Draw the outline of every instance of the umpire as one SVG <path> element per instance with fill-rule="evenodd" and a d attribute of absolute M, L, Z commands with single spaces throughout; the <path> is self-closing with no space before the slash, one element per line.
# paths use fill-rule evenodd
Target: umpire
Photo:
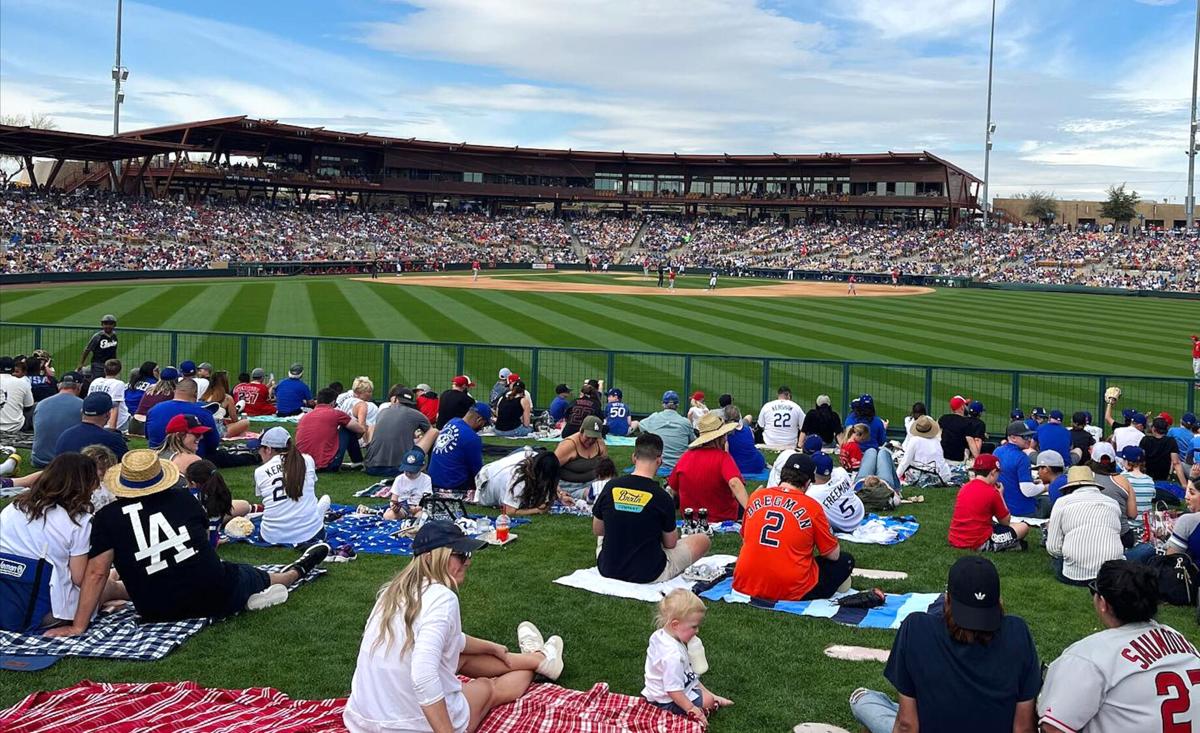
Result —
<path fill-rule="evenodd" d="M 84 365 L 88 362 L 88 356 L 91 355 L 90 368 L 86 373 L 90 379 L 105 377 L 104 365 L 107 360 L 117 358 L 118 336 L 115 331 L 117 320 L 115 315 L 107 314 L 101 318 L 101 330 L 94 334 L 81 355 L 79 365 L 77 370 L 83 372 Z"/>

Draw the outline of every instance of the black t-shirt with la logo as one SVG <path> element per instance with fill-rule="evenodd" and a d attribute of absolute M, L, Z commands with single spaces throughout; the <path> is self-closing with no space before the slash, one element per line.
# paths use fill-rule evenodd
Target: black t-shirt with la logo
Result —
<path fill-rule="evenodd" d="M 208 520 L 200 503 L 185 489 L 175 487 L 137 499 L 122 498 L 102 508 L 93 519 L 89 556 L 94 557 L 112 549 L 114 553 L 113 563 L 143 621 L 162 621 L 219 616 L 225 609 L 228 599 L 223 564 L 209 542 Z"/>
<path fill-rule="evenodd" d="M 110 334 L 98 330 L 92 337 L 87 347 L 91 354 L 93 363 L 102 363 L 106 361 L 117 357 L 118 337 L 115 331 Z"/>

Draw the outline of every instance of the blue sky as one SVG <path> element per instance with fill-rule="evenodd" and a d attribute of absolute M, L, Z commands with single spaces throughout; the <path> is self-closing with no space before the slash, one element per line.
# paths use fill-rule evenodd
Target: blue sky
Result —
<path fill-rule="evenodd" d="M 125 3 L 123 62 L 130 70 L 121 130 L 238 114 L 349 131 L 489 144 L 677 152 L 857 152 L 930 150 L 982 175 L 989 0 L 684 0 L 421 0 L 413 2 L 221 0 L 193 3 L 144 0 Z M 1098 197 L 1109 184 L 1127 182 L 1146 197 L 1181 202 L 1186 190 L 1186 151 L 1195 5 L 1191 0 L 1000 0 L 997 17 L 992 192 L 999 196 L 1042 188 L 1068 198 Z M 5 0 L 0 6 L 0 114 L 50 113 L 62 130 L 110 132 L 115 0 Z"/>

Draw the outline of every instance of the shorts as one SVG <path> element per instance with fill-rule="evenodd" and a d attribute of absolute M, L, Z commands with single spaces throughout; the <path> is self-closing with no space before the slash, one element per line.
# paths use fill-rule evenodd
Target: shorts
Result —
<path fill-rule="evenodd" d="M 662 548 L 666 558 L 666 564 L 661 574 L 654 582 L 663 582 L 679 576 L 693 563 L 691 552 L 684 544 L 679 543 L 673 548 Z"/>
<path fill-rule="evenodd" d="M 1017 536 L 1016 531 L 1011 527 L 1004 525 L 994 524 L 991 537 L 978 548 L 980 552 L 1001 552 L 1025 549 L 1024 544 Z"/>
<path fill-rule="evenodd" d="M 673 701 L 662 703 L 652 701 L 648 701 L 652 705 L 659 708 L 681 716 L 687 716 L 687 712 L 683 710 L 680 706 Z M 698 694 L 693 698 L 691 698 L 692 703 L 697 707 L 703 709 L 703 700 L 702 695 Z"/>
<path fill-rule="evenodd" d="M 225 577 L 226 604 L 222 612 L 215 618 L 225 618 L 241 612 L 245 609 L 248 599 L 253 595 L 267 589 L 271 585 L 270 574 L 252 565 L 237 563 L 223 562 Z"/>
<path fill-rule="evenodd" d="M 403 470 L 398 466 L 365 466 L 364 473 L 371 476 L 390 478 L 394 478 L 400 474 Z"/>
<path fill-rule="evenodd" d="M 592 481 L 582 482 L 577 482 L 559 481 L 559 490 L 569 495 L 574 499 L 587 499 L 589 491 L 592 486 Z"/>

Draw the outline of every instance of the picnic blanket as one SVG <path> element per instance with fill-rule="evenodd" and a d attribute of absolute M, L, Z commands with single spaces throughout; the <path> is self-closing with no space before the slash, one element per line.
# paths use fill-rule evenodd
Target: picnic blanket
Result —
<path fill-rule="evenodd" d="M 353 496 L 357 498 L 389 498 L 394 479 L 382 479 L 358 491 L 354 492 Z"/>
<path fill-rule="evenodd" d="M 130 603 L 112 613 L 98 616 L 84 634 L 75 637 L 49 638 L 36 634 L 23 634 L 0 630 L 0 649 L 6 654 L 27 656 L 33 655 L 71 656 L 150 661 L 162 658 L 213 621 L 209 619 L 190 619 L 181 621 L 138 624 L 135 610 Z M 288 588 L 293 591 L 328 571 L 318 568 Z M 269 572 L 278 572 L 284 565 L 264 565 L 258 567 Z"/>
<path fill-rule="evenodd" d="M 11 498 L 16 496 L 28 490 L 26 487 L 17 487 L 4 487 L 0 488 L 0 499 Z"/>
<path fill-rule="evenodd" d="M 703 730 L 698 722 L 653 706 L 642 698 L 610 692 L 607 683 L 598 683 L 586 691 L 571 690 L 549 683 L 535 683 L 518 701 L 495 708 L 478 728 L 479 733 L 509 733 L 543 731 L 561 733 L 699 733 Z"/>
<path fill-rule="evenodd" d="M 346 700 L 293 700 L 273 688 L 252 688 L 243 690 L 207 689 L 192 682 L 107 683 L 84 681 L 71 687 L 51 692 L 36 692 L 0 714 L 0 728 L 10 733 L 79 733 L 102 730 L 106 733 L 197 733 L 271 731 L 275 733 L 296 733 L 314 731 L 346 731 L 341 717 Z"/>
<path fill-rule="evenodd" d="M 252 422 L 277 423 L 298 423 L 302 415 L 298 415 L 283 417 L 272 415 L 267 415 L 263 416 L 248 416 L 248 419 Z"/>
<path fill-rule="evenodd" d="M 732 578 L 726 578 L 698 595 L 708 600 L 747 604 L 760 608 L 808 617 L 825 618 L 844 625 L 865 628 L 897 629 L 905 618 L 913 613 L 929 611 L 941 605 L 942 594 L 936 593 L 887 594 L 885 604 L 872 609 L 844 608 L 832 600 L 796 601 L 772 601 L 751 598 L 732 589 Z"/>
<path fill-rule="evenodd" d="M 850 542 L 864 544 L 894 545 L 909 539 L 918 531 L 920 525 L 912 515 L 899 517 L 881 516 L 872 513 L 867 515 L 862 523 L 851 533 L 839 532 L 835 533 L 837 538 Z"/>
<path fill-rule="evenodd" d="M 741 523 L 730 520 L 726 520 L 719 523 L 714 523 L 709 525 L 715 534 L 740 534 L 742 527 Z M 682 529 L 684 522 L 683 520 L 677 520 L 676 524 L 678 528 Z"/>
<path fill-rule="evenodd" d="M 1011 516 L 1011 522 L 1021 522 L 1033 527 L 1041 527 L 1049 523 L 1049 518 L 1039 518 L 1029 517 Z"/>
<path fill-rule="evenodd" d="M 637 584 L 603 577 L 595 567 L 578 570 L 568 575 L 555 580 L 555 584 L 586 590 L 594 593 L 649 602 L 657 602 L 666 594 L 678 588 L 691 589 L 694 584 L 685 580 L 680 576 L 670 580 L 657 583 Z M 736 555 L 712 555 L 702 559 L 695 565 L 723 567 L 736 562 Z"/>
<path fill-rule="evenodd" d="M 604 441 L 607 446 L 620 447 L 634 447 L 637 439 L 633 436 L 610 436 L 605 436 Z M 538 442 L 560 443 L 563 439 L 558 435 L 554 435 L 539 437 L 531 435 L 530 437 L 537 437 Z"/>

